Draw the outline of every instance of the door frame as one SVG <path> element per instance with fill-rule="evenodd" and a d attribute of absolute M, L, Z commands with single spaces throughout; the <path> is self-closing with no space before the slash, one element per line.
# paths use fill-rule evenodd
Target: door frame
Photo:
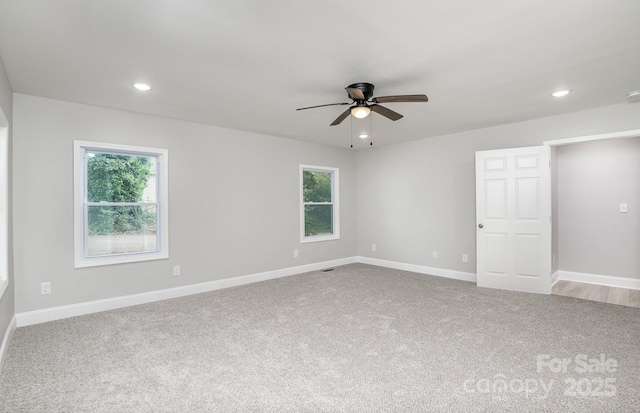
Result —
<path fill-rule="evenodd" d="M 611 139 L 634 138 L 640 138 L 640 129 L 631 129 L 633 130 L 628 130 L 591 135 L 580 136 L 576 137 L 559 139 L 553 140 L 543 141 L 543 146 L 549 146 L 550 153 L 552 153 L 551 149 L 555 147 L 592 141 Z M 557 214 L 557 209 L 554 211 L 554 202 L 557 200 L 553 190 L 553 182 L 552 180 L 549 190 L 551 191 L 550 198 L 552 205 L 551 239 L 552 251 L 551 250 L 552 256 L 557 253 L 557 246 L 554 242 L 553 237 L 558 224 L 556 215 L 554 217 L 554 212 Z M 551 274 L 551 287 L 560 279 L 559 274 L 560 271 L 556 269 L 556 271 Z M 550 179 L 553 180 L 556 164 L 552 164 L 551 169 Z M 552 268 L 555 263 L 552 259 Z"/>

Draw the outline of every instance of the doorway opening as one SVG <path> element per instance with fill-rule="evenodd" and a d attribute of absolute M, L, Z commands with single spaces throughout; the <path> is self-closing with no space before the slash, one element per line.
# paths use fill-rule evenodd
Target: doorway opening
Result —
<path fill-rule="evenodd" d="M 616 304 L 636 306 L 640 298 L 640 257 L 637 253 L 640 249 L 640 130 L 620 132 L 544 142 L 550 146 L 551 156 L 552 244 L 552 293 Z"/>

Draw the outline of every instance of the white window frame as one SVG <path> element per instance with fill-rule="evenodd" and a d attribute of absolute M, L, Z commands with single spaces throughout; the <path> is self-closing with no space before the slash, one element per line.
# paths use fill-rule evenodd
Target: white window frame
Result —
<path fill-rule="evenodd" d="M 162 149 L 83 141 L 74 141 L 74 242 L 75 268 L 127 263 L 163 259 L 169 258 L 168 194 L 168 150 Z M 157 193 L 158 215 L 157 227 L 158 235 L 158 247 L 157 251 L 94 257 L 87 257 L 86 250 L 88 218 L 86 212 L 87 205 L 86 158 L 88 150 L 101 152 L 133 156 L 146 156 L 156 158 L 157 162 L 156 176 L 157 180 Z"/>
<path fill-rule="evenodd" d="M 300 230 L 301 235 L 300 242 L 305 243 L 324 241 L 335 240 L 340 239 L 339 194 L 339 168 L 308 165 L 300 164 L 300 180 L 299 184 L 300 190 Z M 332 202 L 324 203 L 304 202 L 303 179 L 304 171 L 331 173 L 332 179 Z M 333 220 L 332 224 L 333 234 L 326 234 L 307 236 L 305 234 L 305 205 L 333 205 Z"/>
<path fill-rule="evenodd" d="M 9 124 L 1 108 L 0 110 L 0 298 L 2 298 L 9 285 L 8 274 L 9 269 L 8 265 L 9 257 L 9 221 L 8 217 L 9 207 L 9 189 L 8 146 L 8 132 Z"/>

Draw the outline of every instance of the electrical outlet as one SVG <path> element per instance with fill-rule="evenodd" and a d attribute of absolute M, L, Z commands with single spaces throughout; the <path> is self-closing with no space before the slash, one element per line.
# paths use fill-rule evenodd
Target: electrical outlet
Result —
<path fill-rule="evenodd" d="M 299 253 L 298 249 L 294 249 L 293 252 L 293 257 L 295 258 L 299 257 Z"/>
<path fill-rule="evenodd" d="M 45 282 L 41 283 L 41 295 L 46 295 L 51 294 L 52 290 L 51 289 L 51 282 Z"/>
<path fill-rule="evenodd" d="M 436 251 L 434 251 L 432 255 L 433 259 L 437 259 L 438 257 L 438 252 Z"/>
<path fill-rule="evenodd" d="M 469 259 L 468 254 L 462 254 L 462 262 L 467 263 Z"/>
<path fill-rule="evenodd" d="M 372 251 L 376 251 L 377 249 L 377 248 L 376 244 L 372 244 Z"/>
<path fill-rule="evenodd" d="M 177 265 L 173 267 L 173 276 L 177 276 L 181 275 L 181 270 L 179 265 Z"/>

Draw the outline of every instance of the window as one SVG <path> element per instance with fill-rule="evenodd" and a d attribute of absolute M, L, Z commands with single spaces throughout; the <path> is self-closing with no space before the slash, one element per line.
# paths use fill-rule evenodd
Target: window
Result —
<path fill-rule="evenodd" d="M 335 168 L 301 165 L 300 170 L 301 194 L 301 242 L 309 242 L 339 239 L 339 204 L 338 200 L 339 188 L 339 170 Z"/>
<path fill-rule="evenodd" d="M 75 227 L 75 268 L 168 258 L 168 198 L 167 194 L 168 172 L 168 150 L 89 142 L 75 141 L 74 187 L 75 193 L 74 213 Z"/>

